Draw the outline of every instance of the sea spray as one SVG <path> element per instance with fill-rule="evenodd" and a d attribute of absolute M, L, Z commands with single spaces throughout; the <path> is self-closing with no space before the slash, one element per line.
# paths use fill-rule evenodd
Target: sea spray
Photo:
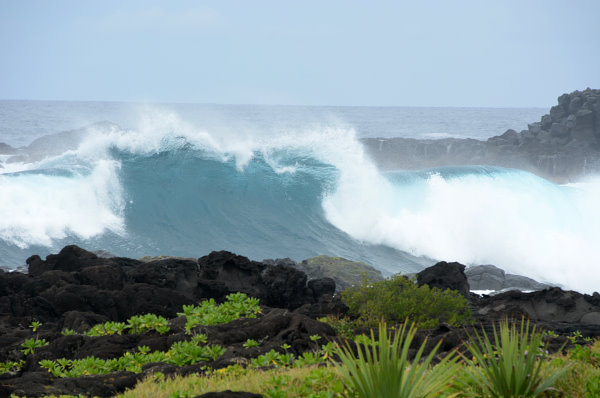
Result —
<path fill-rule="evenodd" d="M 439 260 L 459 261 L 469 264 L 491 263 L 513 272 L 589 292 L 600 286 L 600 274 L 593 271 L 593 261 L 600 253 L 600 215 L 596 205 L 600 197 L 599 180 L 561 187 L 526 172 L 488 167 L 458 167 L 410 172 L 379 172 L 367 155 L 352 129 L 329 124 L 267 132 L 255 127 L 202 129 L 168 111 L 153 108 L 132 129 L 106 123 L 89 127 L 73 149 L 30 163 L 8 163 L 0 172 L 0 265 L 15 267 L 31 254 L 47 254 L 70 242 L 128 257 L 165 254 L 196 257 L 213 250 L 228 250 L 254 258 L 290 257 L 298 260 L 318 254 L 337 255 L 369 263 L 387 272 L 414 272 Z"/>
<path fill-rule="evenodd" d="M 559 186 L 526 172 L 488 167 L 453 167 L 419 172 L 391 172 L 386 175 L 393 188 L 378 189 L 379 195 L 364 211 L 352 211 L 352 199 L 341 191 L 337 191 L 325 200 L 328 220 L 357 239 L 372 243 L 387 245 L 414 255 L 472 264 L 494 264 L 511 272 L 589 292 L 597 290 L 600 285 L 600 275 L 594 271 L 600 254 L 600 210 L 596 204 L 600 202 L 600 180 L 566 186 Z M 378 187 L 372 182 L 365 189 L 374 190 Z"/>

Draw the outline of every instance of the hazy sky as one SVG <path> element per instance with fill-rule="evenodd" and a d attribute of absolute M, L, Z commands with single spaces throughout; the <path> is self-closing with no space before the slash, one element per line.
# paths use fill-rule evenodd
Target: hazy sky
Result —
<path fill-rule="evenodd" d="M 0 99 L 91 100 L 265 104 L 544 107 L 554 104 L 558 94 L 588 87 L 600 88 L 600 0 L 430 1 L 309 1 L 225 1 L 118 1 L 0 0 Z"/>

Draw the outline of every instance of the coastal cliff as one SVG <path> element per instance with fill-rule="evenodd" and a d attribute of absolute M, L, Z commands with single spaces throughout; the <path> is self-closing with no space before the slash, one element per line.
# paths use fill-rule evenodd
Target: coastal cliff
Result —
<path fill-rule="evenodd" d="M 430 140 L 406 138 L 366 138 L 362 140 L 369 154 L 381 170 L 407 169 L 412 170 L 443 166 L 474 165 L 487 165 L 522 169 L 557 182 L 566 182 L 576 180 L 583 176 L 600 172 L 600 90 L 589 89 L 559 96 L 557 104 L 551 108 L 549 114 L 544 115 L 539 122 L 529 124 L 527 129 L 520 132 L 508 130 L 502 135 L 492 137 L 485 141 L 453 138 Z"/>

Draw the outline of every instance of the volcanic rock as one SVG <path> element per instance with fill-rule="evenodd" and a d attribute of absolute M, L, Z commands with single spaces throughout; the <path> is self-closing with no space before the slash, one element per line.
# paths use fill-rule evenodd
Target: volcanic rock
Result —
<path fill-rule="evenodd" d="M 361 284 L 363 277 L 370 281 L 378 281 L 383 280 L 382 272 L 363 262 L 353 261 L 340 257 L 334 257 L 326 255 L 318 256 L 303 260 L 299 264 L 288 258 L 271 260 L 273 259 L 262 260 L 264 263 L 273 265 L 280 264 L 295 267 L 307 274 L 308 280 L 324 278 L 331 278 L 335 282 L 336 290 L 339 292 L 349 287 Z"/>
<path fill-rule="evenodd" d="M 436 140 L 427 140 L 403 138 L 366 138 L 362 140 L 368 152 L 375 161 L 379 168 L 384 170 L 407 169 L 413 170 L 443 166 L 476 165 L 487 165 L 522 169 L 559 183 L 576 180 L 583 176 L 600 173 L 600 90 L 588 89 L 561 95 L 558 99 L 558 105 L 551 108 L 549 114 L 542 116 L 540 122 L 530 124 L 527 129 L 518 133 L 512 129 L 499 136 L 491 137 L 486 141 L 452 138 Z"/>
<path fill-rule="evenodd" d="M 67 246 L 58 253 L 43 260 L 38 256 L 28 258 L 29 274 L 0 271 L 0 362 L 26 360 L 19 372 L 0 375 L 0 396 L 18 395 L 31 396 L 71 394 L 111 396 L 133 386 L 142 378 L 160 369 L 165 375 L 177 374 L 182 375 L 201 372 L 205 363 L 179 367 L 166 364 L 146 364 L 142 369 L 143 373 L 115 372 L 109 375 L 72 378 L 55 378 L 39 365 L 39 360 L 64 358 L 79 359 L 91 356 L 104 359 L 119 357 L 143 345 L 153 350 L 167 351 L 174 342 L 190 339 L 185 333 L 185 318 L 176 316 L 183 306 L 211 297 L 220 302 L 231 292 L 243 292 L 261 299 L 263 313 L 254 319 L 239 319 L 224 325 L 198 326 L 191 333 L 206 333 L 209 344 L 221 344 L 227 353 L 207 366 L 219 368 L 238 363 L 248 363 L 250 359 L 274 349 L 280 351 L 283 344 L 289 345 L 289 352 L 299 355 L 305 351 L 318 349 L 320 343 L 334 339 L 336 332 L 329 326 L 306 315 L 326 315 L 329 309 L 346 310 L 333 297 L 335 282 L 329 278 L 313 279 L 308 284 L 306 275 L 298 269 L 280 264 L 272 265 L 256 262 L 229 252 L 214 252 L 197 260 L 164 258 L 146 262 L 120 257 L 104 258 L 76 246 Z M 152 313 L 170 318 L 171 331 L 163 336 L 155 332 L 92 337 L 81 334 L 96 324 L 111 321 L 124 321 L 133 315 Z M 21 351 L 21 343 L 31 337 L 46 339 L 50 343 L 26 357 Z M 250 338 L 260 341 L 260 346 L 249 349 L 242 346 Z M 28 327 L 33 319 L 44 324 L 35 334 Z M 72 329 L 79 333 L 64 336 L 59 332 L 65 328 Z M 323 340 L 317 343 L 310 338 L 318 334 Z"/>
<path fill-rule="evenodd" d="M 417 282 L 419 286 L 426 284 L 431 287 L 435 287 L 443 290 L 448 289 L 455 290 L 467 298 L 470 295 L 469 286 L 465 272 L 464 274 L 465 266 L 457 262 L 450 263 L 442 261 L 418 273 L 417 274 Z"/>
<path fill-rule="evenodd" d="M 518 275 L 511 274 L 507 274 L 501 269 L 493 265 L 480 265 L 468 267 L 465 272 L 471 290 L 488 290 L 499 291 L 508 289 L 525 290 L 541 290 L 550 287 L 550 285 L 538 282 L 530 278 Z"/>

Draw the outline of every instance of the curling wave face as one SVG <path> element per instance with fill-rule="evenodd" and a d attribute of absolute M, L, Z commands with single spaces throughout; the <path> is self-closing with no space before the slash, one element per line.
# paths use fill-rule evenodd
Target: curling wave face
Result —
<path fill-rule="evenodd" d="M 387 272 L 414 272 L 438 259 L 472 264 L 491 263 L 513 272 L 588 292 L 599 289 L 600 275 L 594 264 L 600 253 L 600 179 L 560 187 L 526 172 L 488 167 L 443 168 L 416 172 L 379 172 L 365 153 L 353 130 L 328 126 L 263 135 L 260 131 L 199 131 L 173 114 L 155 111 L 135 129 L 127 130 L 108 123 L 87 129 L 77 142 L 70 141 L 62 153 L 53 153 L 32 163 L 5 163 L 0 175 L 0 265 L 15 267 L 31 254 L 52 252 L 69 243 L 78 243 L 90 249 L 102 249 L 123 256 L 159 255 L 198 256 L 213 250 L 230 250 L 256 259 L 288 256 L 297 260 L 324 253 L 365 261 Z"/>

